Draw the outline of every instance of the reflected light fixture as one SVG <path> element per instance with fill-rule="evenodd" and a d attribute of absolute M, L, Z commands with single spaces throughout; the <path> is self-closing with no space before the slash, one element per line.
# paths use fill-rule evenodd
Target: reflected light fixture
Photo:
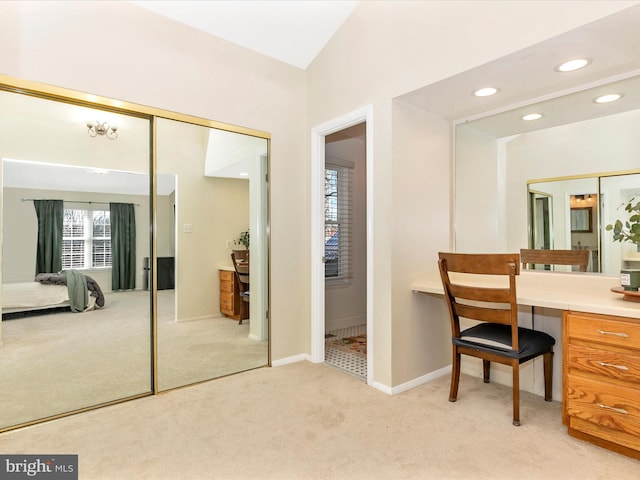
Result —
<path fill-rule="evenodd" d="M 485 97 L 490 96 L 496 94 L 499 90 L 498 88 L 492 87 L 484 87 L 486 88 L 481 88 L 475 91 L 473 95 L 480 97 Z"/>
<path fill-rule="evenodd" d="M 602 104 L 603 103 L 607 103 L 615 101 L 620 99 L 623 96 L 620 94 L 607 94 L 596 98 L 594 102 Z"/>
<path fill-rule="evenodd" d="M 105 136 L 112 140 L 118 138 L 117 127 L 115 126 L 110 126 L 108 122 L 104 122 L 94 121 L 96 122 L 87 121 L 86 125 L 88 129 L 88 135 L 92 137 L 101 136 Z"/>
<path fill-rule="evenodd" d="M 239 176 L 243 177 L 247 177 L 250 175 L 246 172 L 241 172 L 240 171 Z"/>
<path fill-rule="evenodd" d="M 539 119 L 542 117 L 542 114 L 538 113 L 532 113 L 522 116 L 521 119 L 527 121 L 531 121 Z"/>
<path fill-rule="evenodd" d="M 565 62 L 557 66 L 556 66 L 555 70 L 562 73 L 571 72 L 578 70 L 585 67 L 591 63 L 591 59 L 585 58 L 576 58 L 578 59 L 573 59 Z"/>

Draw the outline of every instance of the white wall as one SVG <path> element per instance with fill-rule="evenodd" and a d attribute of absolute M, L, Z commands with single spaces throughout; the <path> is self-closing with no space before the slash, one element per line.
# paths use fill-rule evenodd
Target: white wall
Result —
<path fill-rule="evenodd" d="M 3 254 L 2 283 L 25 282 L 32 282 L 35 275 L 36 254 L 38 230 L 36 213 L 32 201 L 21 202 L 21 199 L 54 199 L 65 200 L 65 208 L 83 208 L 83 204 L 74 204 L 73 200 L 80 201 L 105 202 L 104 209 L 109 209 L 108 202 L 135 203 L 136 225 L 136 289 L 143 289 L 143 257 L 149 256 L 149 201 L 147 196 L 102 194 L 79 192 L 54 191 L 8 188 L 4 188 L 2 193 L 3 223 Z M 82 272 L 96 279 L 104 293 L 112 290 L 111 268 L 107 269 L 90 269 Z"/>
<path fill-rule="evenodd" d="M 176 281 L 177 303 L 176 320 L 184 320 L 219 316 L 219 268 L 231 267 L 230 250 L 226 242 L 237 238 L 239 233 L 249 227 L 249 180 L 211 177 L 204 176 L 210 128 L 164 119 L 157 119 L 157 163 L 158 173 L 176 175 Z M 174 231 L 164 233 L 159 225 L 158 230 L 161 237 Z M 185 225 L 191 225 L 191 231 L 185 231 Z"/>
<path fill-rule="evenodd" d="M 308 176 L 304 158 L 305 75 L 303 71 L 141 9 L 126 2 L 106 1 L 102 2 L 0 2 L 0 30 L 4 33 L 0 46 L 0 72 L 7 75 L 50 84 L 270 132 L 272 136 L 271 149 L 271 308 L 272 358 L 277 359 L 309 351 L 308 328 L 301 319 L 309 318 L 310 304 L 308 250 Z M 215 296 L 215 284 L 210 284 L 207 293 Z M 290 238 L 300 238 L 299 242 L 291 242 Z"/>
<path fill-rule="evenodd" d="M 576 7 L 575 1 L 539 2 L 362 2 L 305 72 L 144 11 L 125 2 L 0 2 L 0 73 L 181 112 L 271 132 L 271 309 L 272 359 L 279 359 L 310 352 L 310 237 L 310 176 L 309 129 L 369 103 L 374 106 L 374 197 L 373 234 L 375 331 L 375 380 L 389 386 L 414 373 L 392 376 L 391 321 L 416 323 L 424 320 L 428 305 L 419 305 L 406 317 L 395 317 L 392 312 L 393 261 L 398 252 L 393 249 L 391 225 L 415 221 L 391 196 L 393 164 L 391 102 L 394 97 L 445 78 L 627 7 L 636 2 L 585 2 Z M 432 156 L 434 191 L 416 191 L 416 204 L 437 206 L 434 238 L 418 230 L 412 238 L 433 257 L 450 230 L 440 208 L 444 197 L 448 199 L 450 150 L 446 148 Z M 411 342 L 405 349 L 401 339 L 393 345 L 407 358 L 422 357 L 440 339 L 418 346 Z M 423 269 L 415 263 L 402 276 L 419 278 Z M 435 363 L 448 364 L 449 356 L 434 350 Z M 434 365 L 433 361 L 416 369 L 426 374 Z M 395 299 L 400 309 L 407 299 L 405 294 Z M 409 189 L 404 200 L 411 201 Z"/>
<path fill-rule="evenodd" d="M 412 300 L 408 278 L 417 279 L 427 270 L 435 267 L 435 263 L 415 261 L 412 265 L 405 265 L 401 259 L 405 252 L 395 246 L 393 226 L 407 224 L 411 240 L 434 262 L 437 250 L 448 246 L 451 221 L 449 209 L 442 210 L 443 198 L 450 199 L 451 143 L 444 142 L 429 155 L 429 168 L 419 172 L 436 187 L 431 190 L 415 185 L 409 172 L 413 158 L 399 160 L 394 154 L 394 143 L 402 131 L 394 126 L 391 99 L 472 68 L 629 6 L 634 3 L 597 2 L 583 3 L 576 9 L 576 2 L 428 2 L 389 2 L 362 2 L 307 69 L 307 125 L 309 129 L 369 104 L 373 106 L 374 128 L 373 191 L 372 242 L 374 309 L 374 382 L 388 386 L 394 386 L 449 364 L 450 359 L 440 335 L 433 336 L 420 330 L 425 318 L 433 318 L 430 301 Z M 442 124 L 435 129 L 427 128 L 416 134 L 430 136 L 451 128 Z M 425 335 L 419 341 L 405 333 L 413 327 Z M 441 308 L 439 321 L 448 326 L 445 311 Z M 405 180 L 415 187 L 401 186 L 392 178 Z M 419 205 L 422 217 L 416 216 L 418 208 L 405 209 L 407 205 Z M 418 217 L 434 230 L 422 230 Z M 310 167 L 305 167 L 303 178 L 310 178 Z"/>
<path fill-rule="evenodd" d="M 348 284 L 335 284 L 327 283 L 325 289 L 325 331 L 366 324 L 366 191 L 365 138 L 350 138 L 334 141 L 330 134 L 326 139 L 325 154 L 326 162 L 331 163 L 332 159 L 345 160 L 354 162 L 352 177 L 352 243 L 352 278 Z"/>

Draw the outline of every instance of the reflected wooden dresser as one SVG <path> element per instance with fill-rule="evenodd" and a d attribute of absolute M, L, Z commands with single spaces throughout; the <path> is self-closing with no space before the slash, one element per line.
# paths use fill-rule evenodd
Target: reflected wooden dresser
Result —
<path fill-rule="evenodd" d="M 233 270 L 226 270 L 223 269 L 219 270 L 220 296 L 220 312 L 227 317 L 238 321 L 240 317 L 240 306 L 239 287 L 237 279 Z"/>
<path fill-rule="evenodd" d="M 563 349 L 564 353 L 563 384 L 563 421 L 567 426 L 570 435 L 640 460 L 640 320 L 622 317 L 565 311 L 563 317 Z"/>

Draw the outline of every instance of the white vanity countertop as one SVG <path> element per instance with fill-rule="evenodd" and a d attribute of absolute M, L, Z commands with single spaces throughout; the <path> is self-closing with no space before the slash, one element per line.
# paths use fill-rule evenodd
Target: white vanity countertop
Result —
<path fill-rule="evenodd" d="M 640 302 L 635 302 L 623 300 L 623 294 L 613 293 L 610 288 L 620 286 L 619 277 L 605 276 L 596 274 L 522 271 L 517 278 L 517 300 L 520 305 L 529 305 L 556 309 L 577 311 L 636 318 L 640 319 Z M 430 278 L 414 282 L 411 287 L 414 292 L 443 295 L 444 293 L 440 277 L 437 274 Z M 482 278 L 481 282 L 476 282 L 480 286 L 498 285 L 501 279 L 493 276 L 487 276 Z M 459 273 L 460 277 L 451 277 L 463 279 L 464 275 Z"/>

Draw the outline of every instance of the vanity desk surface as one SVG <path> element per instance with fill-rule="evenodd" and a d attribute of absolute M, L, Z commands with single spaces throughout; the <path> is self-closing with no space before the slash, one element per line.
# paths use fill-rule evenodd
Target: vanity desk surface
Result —
<path fill-rule="evenodd" d="M 516 280 L 517 300 L 520 305 L 543 307 L 555 309 L 627 317 L 640 320 L 640 303 L 623 300 L 623 296 L 610 290 L 619 285 L 619 277 L 582 273 L 542 272 L 532 271 L 522 271 Z M 439 295 L 444 295 L 442 284 L 439 276 L 436 271 L 431 278 L 417 281 L 412 284 L 411 289 L 416 292 Z M 482 283 L 474 282 L 480 286 L 500 285 L 499 279 L 494 276 L 487 276 L 482 279 Z M 464 278 L 464 274 L 459 274 L 459 278 Z"/>
<path fill-rule="evenodd" d="M 640 460 L 640 303 L 623 299 L 622 295 L 610 290 L 619 283 L 617 277 L 569 273 L 524 271 L 516 279 L 517 300 L 520 305 L 544 307 L 563 311 L 562 324 L 563 423 L 567 426 L 570 435 Z M 412 284 L 412 291 L 437 295 L 445 295 L 439 276 Z M 472 284 L 480 286 L 499 286 L 502 279 L 492 276 L 486 276 Z M 464 276 L 460 275 L 457 280 L 464 281 Z"/>

